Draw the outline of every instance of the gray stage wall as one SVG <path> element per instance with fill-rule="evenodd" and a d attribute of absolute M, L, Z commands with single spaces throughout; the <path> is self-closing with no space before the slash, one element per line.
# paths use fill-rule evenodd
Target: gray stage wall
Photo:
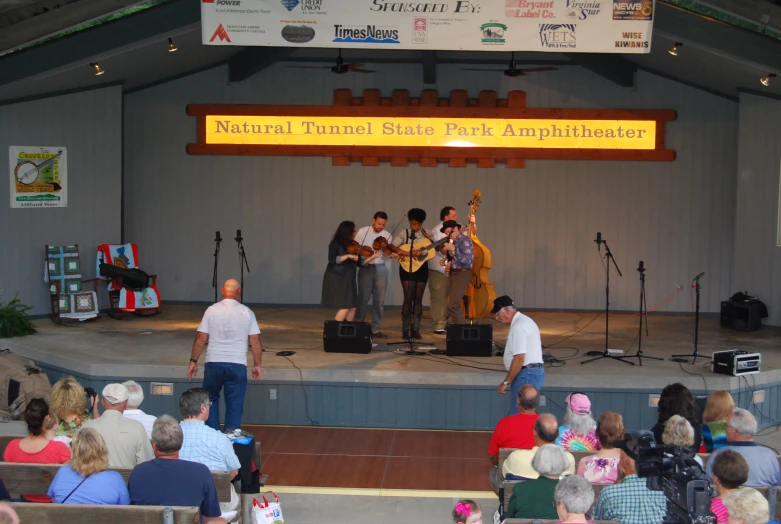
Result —
<path fill-rule="evenodd" d="M 738 154 L 736 222 L 735 247 L 732 286 L 734 290 L 744 290 L 756 295 L 768 305 L 770 317 L 764 321 L 770 325 L 781 326 L 781 247 L 779 247 L 779 179 L 781 171 L 781 101 L 744 93 L 740 97 L 739 145 Z"/>
<path fill-rule="evenodd" d="M 0 298 L 0 302 L 6 302 L 17 293 L 23 302 L 34 307 L 32 314 L 50 313 L 48 286 L 43 282 L 44 248 L 46 244 L 79 244 L 84 277 L 94 277 L 95 251 L 98 243 L 119 241 L 121 232 L 122 87 L 116 86 L 9 105 L 0 105 L 0 171 L 5 174 L 0 186 L 0 286 L 5 292 L 5 298 Z M 10 209 L 8 159 L 9 149 L 11 145 L 32 146 L 64 146 L 68 148 L 68 207 L 52 209 Z"/>
<path fill-rule="evenodd" d="M 604 273 L 593 239 L 599 230 L 608 241 L 625 275 L 612 279 L 612 308 L 634 311 L 638 305 L 637 261 L 644 260 L 648 270 L 648 306 L 652 307 L 683 285 L 683 291 L 664 306 L 663 311 L 690 311 L 689 281 L 702 270 L 709 275 L 703 282 L 703 311 L 716 311 L 720 300 L 728 296 L 733 243 L 738 104 L 645 72 L 638 72 L 636 89 L 623 89 L 579 67 L 565 67 L 555 72 L 508 80 L 500 74 L 468 73 L 453 65 L 438 65 L 438 88 L 442 96 L 459 87 L 475 97 L 483 89 L 494 89 L 504 96 L 511 89 L 527 90 L 529 107 L 658 108 L 678 110 L 678 120 L 667 126 L 667 146 L 678 151 L 676 162 L 528 161 L 526 169 L 424 168 L 360 167 L 332 167 L 330 158 L 187 156 L 184 145 L 196 139 L 195 119 L 184 114 L 187 103 L 331 104 L 333 89 L 347 87 L 358 97 L 364 88 L 379 88 L 386 97 L 396 88 L 408 88 L 414 96 L 424 88 L 421 69 L 418 65 L 371 64 L 378 74 L 336 76 L 326 70 L 291 69 L 280 63 L 242 83 L 229 85 L 224 66 L 125 96 L 125 151 L 126 239 L 139 243 L 143 268 L 161 275 L 159 285 L 164 300 L 210 301 L 214 230 L 231 239 L 241 228 L 251 269 L 245 283 L 245 300 L 257 304 L 319 304 L 328 243 L 339 221 L 349 218 L 364 226 L 378 208 L 389 212 L 391 226 L 413 205 L 429 211 L 428 227 L 435 224 L 440 207 L 455 204 L 463 218 L 473 189 L 480 188 L 485 202 L 478 213 L 479 237 L 494 252 L 491 278 L 499 294 L 508 293 L 525 308 L 601 309 L 604 305 Z M 235 241 L 223 242 L 220 277 L 236 276 L 239 268 Z M 386 304 L 400 304 L 400 287 L 394 278 Z"/>

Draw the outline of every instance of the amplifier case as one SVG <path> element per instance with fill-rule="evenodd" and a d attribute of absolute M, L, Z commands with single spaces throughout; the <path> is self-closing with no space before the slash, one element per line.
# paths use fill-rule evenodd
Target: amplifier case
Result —
<path fill-rule="evenodd" d="M 446 347 L 446 354 L 449 356 L 466 357 L 491 357 L 493 344 L 492 339 L 492 330 L 493 326 L 490 324 L 455 324 L 447 326 Z"/>
<path fill-rule="evenodd" d="M 323 344 L 325 352 L 344 353 L 354 353 L 367 354 L 371 352 L 372 346 L 371 330 L 370 323 L 364 322 L 343 322 L 332 320 L 328 320 L 324 322 L 323 338 Z"/>

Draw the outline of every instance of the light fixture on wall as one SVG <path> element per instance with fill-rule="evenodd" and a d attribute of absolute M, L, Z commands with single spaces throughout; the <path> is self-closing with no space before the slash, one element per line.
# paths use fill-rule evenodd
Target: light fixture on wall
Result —
<path fill-rule="evenodd" d="M 678 56 L 678 52 L 679 48 L 683 46 L 684 44 L 680 42 L 675 42 L 673 47 L 667 51 L 667 52 L 673 56 Z"/>
<path fill-rule="evenodd" d="M 169 53 L 177 51 L 178 49 L 173 42 L 172 38 L 168 38 L 168 44 L 169 42 L 168 51 Z"/>
<path fill-rule="evenodd" d="M 771 82 L 771 79 L 777 76 L 775 73 L 768 73 L 768 75 L 764 77 L 761 78 L 760 81 L 764 86 L 769 87 Z"/>
<path fill-rule="evenodd" d="M 101 69 L 101 68 L 97 62 L 93 63 L 90 63 L 90 67 L 94 68 L 95 72 L 95 76 L 99 76 L 105 73 L 105 71 Z"/>

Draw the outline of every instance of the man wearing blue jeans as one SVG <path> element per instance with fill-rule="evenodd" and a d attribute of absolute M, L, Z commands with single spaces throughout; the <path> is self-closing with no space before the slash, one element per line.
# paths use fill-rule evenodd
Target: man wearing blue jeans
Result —
<path fill-rule="evenodd" d="M 225 429 L 240 429 L 247 383 L 247 346 L 249 342 L 253 357 L 252 378 L 256 380 L 260 379 L 262 351 L 260 340 L 260 332 L 254 313 L 238 301 L 241 291 L 238 281 L 229 278 L 222 287 L 223 300 L 209 307 L 204 315 L 193 344 L 188 372 L 188 380 L 192 379 L 198 372 L 197 361 L 207 343 L 206 359 L 203 386 L 208 392 L 212 404 L 206 425 L 216 430 L 220 430 L 219 411 L 220 391 L 225 388 Z"/>
<path fill-rule="evenodd" d="M 505 295 L 495 299 L 492 311 L 497 321 L 511 325 L 504 351 L 504 364 L 507 370 L 507 375 L 504 381 L 496 389 L 501 394 L 505 394 L 509 388 L 511 392 L 511 403 L 510 414 L 518 414 L 518 407 L 515 401 L 519 390 L 523 384 L 529 384 L 541 391 L 544 378 L 544 367 L 542 353 L 541 335 L 538 327 L 531 318 L 521 313 L 516 309 L 512 300 L 509 296 Z"/>

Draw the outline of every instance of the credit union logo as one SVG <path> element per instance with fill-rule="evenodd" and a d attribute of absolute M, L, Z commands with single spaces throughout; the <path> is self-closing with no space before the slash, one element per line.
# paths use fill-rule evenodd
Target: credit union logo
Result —
<path fill-rule="evenodd" d="M 221 24 L 219 24 L 218 27 L 209 41 L 210 42 L 214 42 L 215 39 L 219 38 L 220 41 L 224 41 L 231 42 L 231 40 L 227 32 Z"/>

